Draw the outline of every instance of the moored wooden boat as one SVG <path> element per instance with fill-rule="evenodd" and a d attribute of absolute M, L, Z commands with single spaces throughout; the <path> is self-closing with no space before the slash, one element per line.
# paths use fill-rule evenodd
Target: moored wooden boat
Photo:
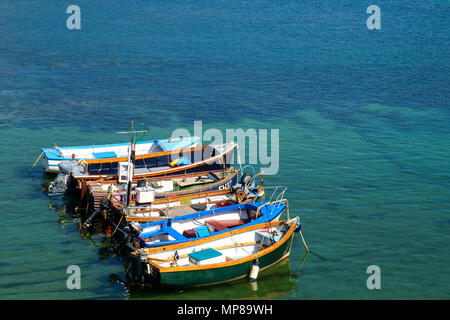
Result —
<path fill-rule="evenodd" d="M 129 206 L 122 202 L 123 198 L 117 199 L 117 195 L 110 194 L 106 197 L 99 200 L 98 208 L 82 223 L 79 224 L 80 229 L 84 229 L 95 224 L 97 228 L 101 227 L 104 233 L 109 237 L 113 237 L 119 244 L 116 249 L 118 250 L 126 244 L 127 249 L 135 250 L 145 244 L 140 242 L 139 236 L 134 230 L 129 228 L 131 222 L 135 222 L 144 223 L 178 217 L 203 211 L 216 209 L 237 204 L 251 203 L 261 201 L 265 198 L 264 188 L 260 185 L 256 185 L 255 180 L 245 173 L 241 178 L 242 184 L 237 184 L 232 187 L 216 190 L 210 190 L 187 194 L 178 195 L 156 199 L 150 203 L 130 203 Z M 237 172 L 237 170 L 231 168 L 231 172 Z M 124 242 L 128 239 L 128 243 Z"/>
<path fill-rule="evenodd" d="M 208 145 L 155 153 L 142 155 L 136 155 L 134 161 L 134 173 L 133 178 L 136 179 L 166 175 L 204 171 L 211 170 L 219 170 L 230 167 L 234 150 L 236 149 L 237 144 L 233 142 L 228 143 L 215 146 Z M 119 163 L 127 161 L 126 156 L 121 158 L 97 159 L 87 160 L 72 168 L 72 177 L 76 180 L 80 181 L 87 180 L 95 180 L 110 177 L 117 177 L 119 174 Z M 170 164 L 179 159 L 186 159 L 185 164 L 172 166 Z"/>
<path fill-rule="evenodd" d="M 262 271 L 285 259 L 289 256 L 294 235 L 294 231 L 299 230 L 299 218 L 287 220 L 251 225 L 235 230 L 215 235 L 211 237 L 163 247 L 141 249 L 132 253 L 134 260 L 132 271 L 132 277 L 154 287 L 182 287 L 212 285 L 248 277 L 253 272 L 252 277 L 258 276 L 256 270 Z"/>
<path fill-rule="evenodd" d="M 131 165 L 132 179 L 137 180 L 152 177 L 186 174 L 197 172 L 219 170 L 225 170 L 229 168 L 232 161 L 234 151 L 237 147 L 237 143 L 231 142 L 225 144 L 214 146 L 205 146 L 169 151 L 152 153 L 133 157 L 132 164 L 128 163 L 130 158 L 118 158 L 96 159 L 77 161 L 62 161 L 59 165 L 60 171 L 57 177 L 48 187 L 49 192 L 56 193 L 63 193 L 67 191 L 78 192 L 82 192 L 83 182 L 88 181 L 96 181 L 104 179 L 116 179 L 120 182 L 129 182 L 128 171 L 128 167 Z"/>
<path fill-rule="evenodd" d="M 174 199 L 178 197 L 187 196 L 210 191 L 221 190 L 228 190 L 236 185 L 239 171 L 233 168 L 224 170 L 218 170 L 176 175 L 145 178 L 138 180 L 134 180 L 132 184 L 131 199 L 133 203 L 133 211 L 137 212 L 141 211 L 146 212 L 155 211 L 168 206 L 158 206 L 157 203 L 168 203 L 163 199 Z M 100 200 L 108 196 L 114 203 L 125 203 L 127 191 L 127 183 L 120 183 L 116 180 L 100 180 L 98 181 L 84 181 L 82 184 L 82 191 L 81 196 L 83 200 L 85 193 L 89 208 L 92 212 L 99 208 Z M 177 204 L 172 201 L 171 208 Z M 136 197 L 139 192 L 139 198 Z"/>
<path fill-rule="evenodd" d="M 144 223 L 140 224 L 136 222 L 131 223 L 126 227 L 120 230 L 124 242 L 122 245 L 126 244 L 129 249 L 135 250 L 141 247 L 151 247 L 171 245 L 177 243 L 189 242 L 201 238 L 205 238 L 235 230 L 251 225 L 278 220 L 281 214 L 287 207 L 287 200 L 283 200 L 271 202 L 260 202 L 231 205 L 193 213 L 167 218 L 163 220 Z"/>
<path fill-rule="evenodd" d="M 128 151 L 129 143 L 118 143 L 116 144 L 95 145 L 89 146 L 63 147 L 58 147 L 55 143 L 54 147 L 41 149 L 43 154 L 43 164 L 45 172 L 55 173 L 59 172 L 59 164 L 62 161 L 74 160 L 79 161 L 101 160 L 106 161 L 114 159 L 127 157 Z M 144 155 L 153 153 L 183 149 L 197 146 L 200 139 L 199 137 L 186 137 L 188 138 L 168 139 L 159 139 L 136 142 L 136 155 Z"/>

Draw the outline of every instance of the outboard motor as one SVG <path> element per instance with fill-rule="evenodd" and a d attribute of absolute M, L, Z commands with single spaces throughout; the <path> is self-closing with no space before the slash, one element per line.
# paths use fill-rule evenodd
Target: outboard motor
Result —
<path fill-rule="evenodd" d="M 135 239 L 139 243 L 142 238 L 140 239 L 139 235 L 143 232 L 143 229 L 141 225 L 136 221 L 131 221 L 127 228 L 130 232 L 128 235 L 125 235 L 124 239 L 117 244 L 112 250 L 113 252 L 117 252 L 130 241 L 134 241 Z"/>
<path fill-rule="evenodd" d="M 264 181 L 262 173 L 257 174 L 253 175 L 249 173 L 244 173 L 240 180 L 240 184 L 233 185 L 232 191 L 236 196 L 238 203 L 240 203 L 248 199 L 254 199 L 264 196 L 264 189 L 262 185 L 263 181 Z M 256 177 L 259 176 L 261 180 L 261 184 L 256 185 Z"/>
<path fill-rule="evenodd" d="M 83 229 L 91 226 L 93 220 L 97 215 L 99 213 L 104 211 L 105 210 L 109 210 L 111 206 L 111 202 L 108 198 L 104 198 L 100 200 L 100 205 L 98 209 L 94 211 L 92 215 L 87 219 L 83 225 Z"/>
<path fill-rule="evenodd" d="M 131 221 L 129 225 L 129 229 L 132 234 L 138 236 L 143 232 L 143 229 L 139 222 L 135 221 Z"/>
<path fill-rule="evenodd" d="M 241 178 L 241 181 L 240 181 L 243 186 L 245 186 L 245 185 L 248 181 L 252 179 L 253 176 L 249 173 L 244 173 Z M 253 188 L 255 184 L 254 179 L 251 184 L 251 185 Z"/>
<path fill-rule="evenodd" d="M 57 176 L 54 181 L 52 181 L 48 187 L 49 195 L 56 195 L 65 193 L 69 187 L 69 185 L 73 168 L 77 165 L 77 161 L 61 161 L 58 166 L 59 166 L 59 172 Z"/>

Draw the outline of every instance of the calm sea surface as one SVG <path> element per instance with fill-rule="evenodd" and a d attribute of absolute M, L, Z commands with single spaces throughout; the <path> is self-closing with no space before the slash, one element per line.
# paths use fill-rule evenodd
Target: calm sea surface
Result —
<path fill-rule="evenodd" d="M 371 30 L 366 27 L 368 1 L 85 1 L 33 1 L 0 1 L 0 188 L 0 299 L 426 299 L 450 299 L 450 168 L 449 47 L 450 5 L 448 1 L 374 1 L 381 9 L 381 30 Z M 50 199 L 42 190 L 49 180 L 39 167 L 27 173 L 43 147 L 127 142 L 128 137 L 114 132 L 126 130 L 131 120 L 146 122 L 153 138 L 169 137 L 176 127 L 193 131 L 193 122 L 202 121 L 203 129 L 279 129 L 279 174 L 265 177 L 266 185 L 286 185 L 291 214 L 302 217 L 303 233 L 311 251 L 301 264 L 305 252 L 297 236 L 290 259 L 260 274 L 255 288 L 247 280 L 209 288 L 177 290 L 136 290 L 123 283 L 126 272 L 123 259 L 109 255 L 102 235 L 80 236 L 71 200 Z M 76 3 L 81 9 L 81 30 L 66 29 L 67 7 Z M 81 269 L 81 290 L 67 290 L 67 266 L 78 265 Z M 373 264 L 381 268 L 381 290 L 368 290 L 366 269 Z"/>

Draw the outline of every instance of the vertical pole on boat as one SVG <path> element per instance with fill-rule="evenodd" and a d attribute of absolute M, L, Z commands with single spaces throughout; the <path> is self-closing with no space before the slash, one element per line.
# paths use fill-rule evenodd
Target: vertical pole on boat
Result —
<path fill-rule="evenodd" d="M 243 174 L 242 167 L 241 159 L 240 156 L 239 147 L 237 144 L 236 151 L 237 151 L 238 163 L 240 167 L 240 172 L 241 178 Z"/>
<path fill-rule="evenodd" d="M 226 157 L 224 156 L 222 156 L 223 171 L 223 175 L 225 178 L 226 172 Z"/>
<path fill-rule="evenodd" d="M 128 163 L 127 188 L 126 205 L 128 209 L 128 207 L 130 203 L 131 193 L 131 187 L 134 174 L 135 154 L 135 141 L 134 128 L 133 121 L 131 121 L 131 134 L 132 136 L 130 146 L 129 148 Z"/>

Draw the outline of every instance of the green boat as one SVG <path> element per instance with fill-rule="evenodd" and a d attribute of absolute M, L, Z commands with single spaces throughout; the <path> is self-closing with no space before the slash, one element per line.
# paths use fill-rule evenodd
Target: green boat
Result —
<path fill-rule="evenodd" d="M 203 239 L 161 247 L 141 249 L 132 253 L 135 262 L 133 272 L 137 272 L 134 277 L 144 284 L 148 284 L 154 287 L 183 287 L 212 285 L 237 280 L 249 276 L 251 280 L 255 280 L 259 272 L 264 270 L 289 257 L 295 230 L 300 231 L 299 217 L 287 220 L 258 224 Z"/>

